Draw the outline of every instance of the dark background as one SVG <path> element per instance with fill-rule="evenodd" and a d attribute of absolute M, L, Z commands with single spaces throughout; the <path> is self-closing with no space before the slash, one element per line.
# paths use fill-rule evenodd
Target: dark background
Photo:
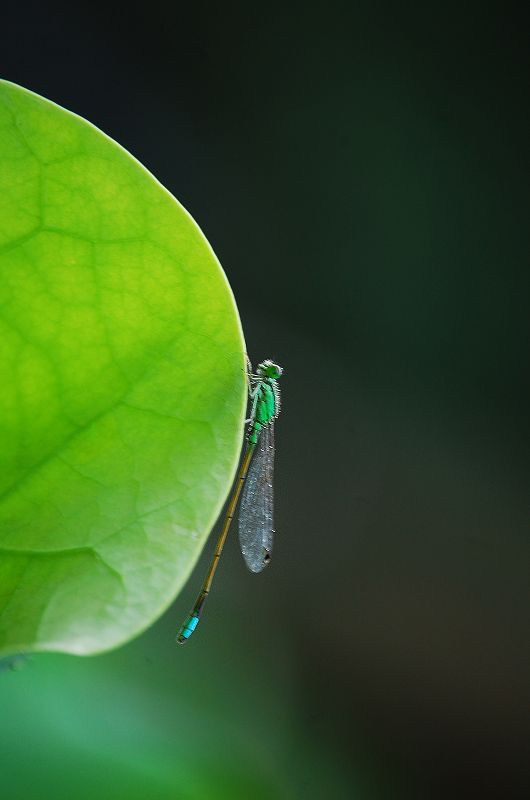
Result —
<path fill-rule="evenodd" d="M 262 578 L 247 575 L 232 537 L 198 638 L 184 651 L 173 646 L 174 631 L 195 595 L 208 554 L 171 610 L 145 635 L 116 653 L 88 660 L 37 655 L 22 670 L 0 676 L 6 744 L 1 772 L 6 797 L 151 797 L 231 799 L 528 797 L 529 686 L 528 613 L 528 294 L 529 215 L 528 27 L 510 4 L 321 3 L 306 5 L 148 3 L 125 8 L 22 3 L 2 12 L 0 73 L 91 120 L 135 155 L 191 211 L 216 251 L 233 287 L 252 360 L 273 355 L 284 367 L 284 411 L 277 425 L 277 542 L 273 565 Z"/>

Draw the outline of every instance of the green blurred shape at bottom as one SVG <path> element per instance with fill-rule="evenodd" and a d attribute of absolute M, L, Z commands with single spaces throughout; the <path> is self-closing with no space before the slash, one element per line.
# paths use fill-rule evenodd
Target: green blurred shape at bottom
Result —
<path fill-rule="evenodd" d="M 205 638 L 184 658 L 163 623 L 140 639 L 113 653 L 85 659 L 64 655 L 40 654 L 8 664 L 0 672 L 0 702 L 3 742 L 0 752 L 1 795 L 12 800 L 90 800 L 283 800 L 345 797 L 348 780 L 334 756 L 321 742 L 308 740 L 298 716 L 292 666 L 286 651 L 269 652 L 257 671 L 255 659 L 235 650 L 213 626 L 210 640 Z"/>
<path fill-rule="evenodd" d="M 0 702 L 2 710 L 3 743 L 0 755 L 2 796 L 27 800 L 34 798 L 97 798 L 157 800 L 172 798 L 191 800 L 250 798 L 270 800 L 277 790 L 251 762 L 241 764 L 236 750 L 231 761 L 227 760 L 225 732 L 219 728 L 219 722 L 192 706 L 178 710 L 178 691 L 174 699 L 154 683 L 153 688 L 122 673 L 124 682 L 120 684 L 118 664 L 105 665 L 103 658 L 83 662 L 63 656 L 36 656 L 26 663 L 6 664 L 0 675 Z M 174 727 L 168 725 L 167 704 L 174 707 Z M 197 726 L 203 729 L 204 746 L 198 746 Z"/>

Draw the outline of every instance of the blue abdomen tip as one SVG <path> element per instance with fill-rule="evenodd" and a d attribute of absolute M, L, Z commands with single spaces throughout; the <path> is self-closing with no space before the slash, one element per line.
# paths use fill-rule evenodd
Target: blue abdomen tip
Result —
<path fill-rule="evenodd" d="M 199 622 L 199 617 L 195 615 L 191 615 L 181 629 L 177 637 L 177 643 L 185 643 L 189 638 L 196 628 Z"/>

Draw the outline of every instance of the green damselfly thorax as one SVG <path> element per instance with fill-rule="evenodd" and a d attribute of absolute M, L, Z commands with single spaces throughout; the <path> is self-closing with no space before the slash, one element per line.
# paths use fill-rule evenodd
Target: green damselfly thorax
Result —
<path fill-rule="evenodd" d="M 177 642 L 184 644 L 197 627 L 230 528 L 241 491 L 242 497 L 239 515 L 239 537 L 241 552 L 250 571 L 258 573 L 270 562 L 273 540 L 273 478 L 274 456 L 274 423 L 280 412 L 280 394 L 278 380 L 282 374 L 282 368 L 269 359 L 258 364 L 256 373 L 252 372 L 250 365 L 248 374 L 250 415 L 248 422 L 245 451 L 225 514 L 222 529 L 204 583 L 191 612 L 178 633 Z"/>

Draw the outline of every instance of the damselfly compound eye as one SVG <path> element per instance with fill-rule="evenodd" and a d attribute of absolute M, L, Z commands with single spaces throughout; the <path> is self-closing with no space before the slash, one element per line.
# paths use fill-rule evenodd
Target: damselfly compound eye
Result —
<path fill-rule="evenodd" d="M 282 374 L 283 370 L 281 367 L 270 360 L 267 360 L 259 364 L 258 369 L 258 374 L 268 378 L 275 379 L 279 378 Z"/>

